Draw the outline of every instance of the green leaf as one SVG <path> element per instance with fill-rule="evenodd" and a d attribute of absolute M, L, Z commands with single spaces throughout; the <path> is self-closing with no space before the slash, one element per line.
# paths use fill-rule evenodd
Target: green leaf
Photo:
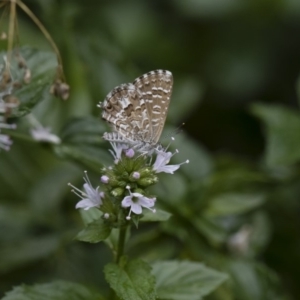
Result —
<path fill-rule="evenodd" d="M 120 299 L 129 300 L 151 300 L 156 299 L 155 294 L 155 281 L 154 277 L 151 273 L 151 267 L 146 263 L 138 259 L 127 262 L 122 258 L 120 265 L 113 263 L 106 265 L 104 270 L 106 279 L 112 288 Z"/>
<path fill-rule="evenodd" d="M 149 210 L 144 210 L 143 215 L 143 217 L 139 220 L 142 222 L 154 222 L 167 221 L 171 216 L 171 214 L 165 211 L 158 209 L 157 209 L 155 213 Z"/>
<path fill-rule="evenodd" d="M 185 261 L 161 261 L 153 264 L 153 273 L 156 279 L 157 294 L 159 299 L 186 300 L 200 300 L 204 296 L 208 295 L 227 279 L 227 275 L 209 268 L 200 263 L 197 263 Z"/>
<path fill-rule="evenodd" d="M 0 274 L 4 274 L 9 272 L 19 267 L 45 258 L 54 253 L 59 247 L 59 237 L 52 235 L 41 237 L 24 239 L 24 240 L 16 242 L 13 244 L 7 244 L 0 249 L 0 257 L 5 258 L 0 260 Z"/>
<path fill-rule="evenodd" d="M 236 299 L 241 299 L 250 300 L 254 299 L 261 300 L 278 300 L 289 299 L 291 298 L 284 297 L 281 288 L 279 279 L 276 273 L 263 264 L 261 263 L 254 262 L 250 260 L 228 260 L 226 268 L 230 274 L 231 283 L 232 289 Z"/>
<path fill-rule="evenodd" d="M 84 286 L 79 284 L 63 281 L 57 281 L 50 283 L 43 284 L 39 284 L 32 286 L 24 285 L 17 287 L 15 287 L 12 291 L 8 292 L 2 300 L 39 300 L 43 299 L 52 300 L 103 300 L 105 299 L 99 294 L 92 291 L 88 289 Z"/>
<path fill-rule="evenodd" d="M 93 243 L 97 243 L 106 239 L 109 235 L 111 231 L 111 230 L 110 226 L 105 223 L 104 222 L 102 218 L 89 223 L 87 226 L 84 230 L 80 231 L 76 237 L 77 240 L 85 242 Z"/>
<path fill-rule="evenodd" d="M 63 143 L 76 144 L 84 143 L 87 144 L 99 145 L 103 145 L 105 141 L 103 140 L 102 136 L 105 130 L 104 122 L 101 122 L 100 119 L 91 117 L 86 117 L 84 118 L 73 118 L 66 124 L 61 133 L 61 136 Z"/>
<path fill-rule="evenodd" d="M 98 171 L 102 168 L 104 163 L 109 161 L 109 153 L 99 148 L 94 146 L 78 145 L 69 145 L 61 144 L 54 147 L 55 152 L 60 158 L 65 159 L 70 159 L 75 161 L 88 167 L 93 170 Z"/>
<path fill-rule="evenodd" d="M 211 245 L 216 246 L 214 247 L 219 246 L 226 241 L 228 235 L 223 227 L 219 224 L 214 219 L 203 216 L 200 217 L 193 220 L 194 227 L 204 236 L 205 236 L 210 243 Z"/>
<path fill-rule="evenodd" d="M 99 168 L 103 167 L 103 164 L 111 162 L 112 158 L 108 151 L 103 149 L 105 141 L 103 140 L 102 136 L 105 130 L 104 124 L 99 119 L 91 117 L 87 117 L 83 118 L 75 118 L 66 124 L 60 135 L 62 139 L 62 144 L 55 146 L 56 154 L 61 157 L 74 160 L 98 172 Z"/>
<path fill-rule="evenodd" d="M 300 130 L 300 116 L 299 112 L 277 105 L 269 105 L 257 104 L 252 106 L 252 112 L 263 121 L 266 127 L 266 137 L 267 141 L 266 154 L 266 160 L 267 164 L 272 166 L 281 165 L 289 165 L 299 161 L 300 159 L 300 138 L 299 134 Z"/>
<path fill-rule="evenodd" d="M 54 53 L 41 51 L 27 47 L 20 49 L 21 56 L 25 59 L 27 66 L 31 72 L 31 80 L 28 84 L 24 84 L 19 88 L 11 93 L 19 99 L 20 103 L 17 109 L 13 110 L 11 117 L 20 117 L 29 113 L 34 106 L 40 102 L 53 97 L 50 93 L 50 87 L 53 83 L 55 72 L 57 66 L 57 62 Z M 11 69 L 15 79 L 22 81 L 23 77 L 23 70 L 20 70 L 17 66 L 17 61 L 15 60 L 13 54 Z M 4 55 L 8 55 L 3 51 L 0 55 L 1 62 Z"/>
<path fill-rule="evenodd" d="M 101 218 L 103 214 L 99 209 L 95 208 L 91 207 L 93 208 L 91 208 L 87 210 L 81 209 L 79 210 L 80 212 L 81 217 L 84 223 L 84 225 L 87 225 L 91 223 L 96 220 L 100 219 Z"/>
<path fill-rule="evenodd" d="M 204 212 L 205 215 L 211 217 L 225 216 L 228 215 L 239 214 L 247 212 L 261 205 L 264 201 L 264 196 L 259 194 L 254 194 L 224 193 L 210 200 Z"/>

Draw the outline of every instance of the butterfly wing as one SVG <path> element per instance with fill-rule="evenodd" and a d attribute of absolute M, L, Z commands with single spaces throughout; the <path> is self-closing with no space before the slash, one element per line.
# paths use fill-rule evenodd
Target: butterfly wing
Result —
<path fill-rule="evenodd" d="M 120 134 L 122 136 L 130 141 L 138 140 L 142 138 L 141 135 L 148 130 L 149 124 L 148 119 L 149 119 L 144 100 L 139 98 L 139 96 L 135 86 L 129 83 L 130 84 L 123 84 L 113 89 L 106 97 L 102 105 L 102 118 L 108 122 L 112 126 L 113 130 Z"/>
<path fill-rule="evenodd" d="M 147 73 L 137 78 L 133 83 L 134 87 L 135 86 L 140 99 L 142 99 L 145 104 L 147 111 L 148 118 L 147 123 L 149 123 L 148 130 L 148 138 L 146 141 L 153 144 L 157 144 L 162 132 L 167 115 L 168 109 L 170 102 L 172 92 L 173 82 L 173 77 L 171 72 L 164 70 L 156 70 Z"/>

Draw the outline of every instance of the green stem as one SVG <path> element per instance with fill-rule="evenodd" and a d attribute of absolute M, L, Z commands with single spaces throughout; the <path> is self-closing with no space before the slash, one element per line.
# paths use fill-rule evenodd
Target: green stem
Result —
<path fill-rule="evenodd" d="M 10 70 L 11 59 L 12 55 L 12 51 L 14 39 L 15 22 L 16 14 L 16 4 L 15 0 L 11 0 L 10 3 L 9 23 L 8 34 L 8 40 L 7 59 L 7 66 L 6 64 L 7 71 Z"/>
<path fill-rule="evenodd" d="M 126 237 L 127 226 L 123 226 L 125 227 L 121 227 L 119 231 L 119 236 L 117 252 L 116 257 L 116 263 L 119 264 L 120 259 L 122 256 L 124 252 L 125 241 Z"/>
<path fill-rule="evenodd" d="M 3 132 L 4 133 L 8 135 L 13 138 L 25 141 L 35 143 L 37 143 L 37 141 L 33 139 L 33 138 L 28 135 L 10 130 L 4 129 Z"/>

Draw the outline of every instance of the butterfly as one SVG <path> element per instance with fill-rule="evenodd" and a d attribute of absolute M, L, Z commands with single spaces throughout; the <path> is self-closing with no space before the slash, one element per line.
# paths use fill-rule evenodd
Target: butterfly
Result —
<path fill-rule="evenodd" d="M 162 133 L 167 115 L 171 97 L 173 84 L 173 77 L 171 72 L 166 70 L 156 70 L 147 73 L 135 79 L 132 83 L 122 84 L 114 88 L 98 106 L 102 108 L 102 118 L 111 125 L 113 132 L 108 133 L 104 133 L 103 138 L 111 142 L 124 143 L 137 150 L 144 153 L 151 153 L 156 149 L 160 148 L 158 142 Z"/>

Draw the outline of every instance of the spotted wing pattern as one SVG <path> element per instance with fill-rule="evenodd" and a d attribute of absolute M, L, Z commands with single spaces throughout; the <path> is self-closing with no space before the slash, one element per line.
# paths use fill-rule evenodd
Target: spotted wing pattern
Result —
<path fill-rule="evenodd" d="M 105 139 L 111 141 L 128 143 L 139 148 L 146 144 L 155 147 L 161 135 L 163 129 L 167 114 L 171 96 L 173 83 L 172 73 L 165 70 L 156 70 L 147 73 L 135 79 L 133 83 L 123 84 L 115 88 L 108 94 L 103 103 L 99 105 L 102 109 L 102 118 L 108 122 L 112 127 L 114 132 L 104 134 Z"/>

